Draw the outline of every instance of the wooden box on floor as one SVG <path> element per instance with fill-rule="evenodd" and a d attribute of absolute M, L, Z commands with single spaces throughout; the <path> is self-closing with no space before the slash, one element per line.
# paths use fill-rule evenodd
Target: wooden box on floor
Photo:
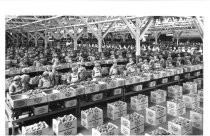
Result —
<path fill-rule="evenodd" d="M 31 127 L 29 126 L 24 127 L 23 125 L 22 130 L 22 135 L 48 135 L 49 133 L 49 126 L 46 124 L 47 127 L 40 130 L 36 130 L 31 132 L 27 132 L 27 127 Z M 32 125 L 31 124 L 31 126 L 32 126 Z"/>
<path fill-rule="evenodd" d="M 113 120 L 115 120 L 121 117 L 122 116 L 126 115 L 127 113 L 127 103 L 121 101 L 119 101 L 123 103 L 123 105 L 121 105 L 118 107 L 117 108 L 114 104 L 113 106 L 113 103 L 108 103 L 107 106 L 107 117 Z"/>
<path fill-rule="evenodd" d="M 131 103 L 130 101 L 131 108 L 132 110 L 137 111 L 145 110 L 146 108 L 147 106 L 148 108 L 148 97 L 145 95 L 143 95 L 139 94 L 139 95 L 131 97 Z"/>
<path fill-rule="evenodd" d="M 199 90 L 198 91 L 198 100 L 199 102 L 203 102 L 203 89 Z"/>
<path fill-rule="evenodd" d="M 187 83 L 183 83 L 183 93 L 185 94 L 189 93 L 192 94 L 197 93 L 197 83 L 193 82 L 185 82 Z"/>
<path fill-rule="evenodd" d="M 144 130 L 144 116 L 139 114 L 135 112 L 134 111 L 133 115 L 134 113 L 137 118 L 133 120 L 129 120 L 129 115 L 128 115 L 121 117 L 121 133 L 125 135 L 136 135 L 142 133 Z"/>
<path fill-rule="evenodd" d="M 173 116 L 180 116 L 186 114 L 186 107 L 184 101 L 181 100 L 183 99 L 172 99 L 174 100 L 167 101 L 167 113 Z"/>
<path fill-rule="evenodd" d="M 183 95 L 183 101 L 185 102 L 186 108 L 194 109 L 195 108 L 200 106 L 199 98 L 197 94 L 186 94 L 188 95 Z"/>
<path fill-rule="evenodd" d="M 178 117 L 173 120 L 171 121 L 168 121 L 168 131 L 176 135 L 187 135 L 192 134 L 192 124 L 191 120 L 181 117 Z M 185 125 L 180 123 L 179 124 L 175 123 L 175 120 L 178 120 L 176 119 L 181 120 L 179 119 L 184 120 L 182 119 L 186 120 L 186 124 Z"/>
<path fill-rule="evenodd" d="M 163 135 L 175 135 L 173 134 L 167 130 L 161 127 L 158 127 L 158 128 L 150 132 L 146 133 L 145 132 L 145 136 L 150 136 Z"/>
<path fill-rule="evenodd" d="M 150 97 L 151 101 L 152 102 L 157 104 L 162 103 L 166 101 L 166 94 L 167 96 L 166 91 L 158 89 L 159 90 L 151 91 L 151 99 Z"/>
<path fill-rule="evenodd" d="M 198 128 L 198 129 L 203 130 L 203 109 L 199 107 L 190 111 L 190 119 L 192 122 L 192 126 Z"/>
<path fill-rule="evenodd" d="M 88 129 L 91 128 L 95 127 L 99 125 L 102 125 L 103 123 L 103 110 L 97 107 L 94 108 L 97 108 L 98 112 L 96 113 L 91 113 L 89 114 L 84 111 L 81 111 L 81 125 Z"/>
<path fill-rule="evenodd" d="M 73 134 L 76 134 L 77 132 L 77 119 L 70 121 L 71 122 L 60 123 L 55 119 L 52 120 L 53 126 L 53 132 L 57 135 L 64 134 L 62 133 L 67 133 L 67 131 L 65 132 L 63 131 L 68 130 L 68 132 L 73 131 L 71 132 L 75 132 L 76 129 L 76 133 Z"/>
<path fill-rule="evenodd" d="M 111 123 L 108 123 L 108 125 L 110 125 L 114 127 L 116 129 L 113 129 L 109 131 L 104 132 L 100 132 L 98 129 L 94 128 L 92 128 L 92 136 L 100 136 L 113 135 L 117 136 L 119 134 L 119 130 L 118 126 L 115 125 Z"/>
<path fill-rule="evenodd" d="M 144 125 L 140 125 L 142 126 L 138 126 L 132 129 L 130 129 L 124 126 L 121 126 L 121 133 L 124 135 L 138 135 L 142 133 L 143 131 L 144 133 Z"/>
<path fill-rule="evenodd" d="M 160 106 L 161 105 L 157 105 L 155 106 L 151 106 L 153 107 L 146 108 L 146 121 L 147 123 L 155 126 L 163 123 L 166 122 L 166 107 Z"/>

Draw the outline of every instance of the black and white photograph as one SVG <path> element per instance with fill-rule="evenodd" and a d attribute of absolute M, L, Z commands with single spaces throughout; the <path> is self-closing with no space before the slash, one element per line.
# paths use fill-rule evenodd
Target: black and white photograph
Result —
<path fill-rule="evenodd" d="M 203 135 L 203 48 L 204 22 L 205 18 L 202 16 L 82 16 L 60 15 L 5 15 L 5 102 L 6 134 L 11 135 L 91 135 L 95 136 L 108 135 L 143 135 L 147 136 L 158 135 Z"/>

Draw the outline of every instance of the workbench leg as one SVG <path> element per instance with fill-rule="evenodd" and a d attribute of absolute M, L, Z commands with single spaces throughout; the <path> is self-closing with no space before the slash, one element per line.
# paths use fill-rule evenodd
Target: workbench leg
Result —
<path fill-rule="evenodd" d="M 125 103 L 125 93 L 126 87 L 123 87 L 122 90 L 123 96 L 122 97 L 124 98 L 122 98 Z"/>
<path fill-rule="evenodd" d="M 16 124 L 12 123 L 12 135 L 15 135 L 15 125 Z"/>

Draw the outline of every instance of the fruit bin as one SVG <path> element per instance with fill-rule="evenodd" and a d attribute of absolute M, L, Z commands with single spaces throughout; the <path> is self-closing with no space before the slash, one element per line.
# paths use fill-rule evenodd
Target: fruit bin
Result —
<path fill-rule="evenodd" d="M 92 136 L 97 136 L 112 135 L 118 135 L 119 133 L 119 128 L 115 125 L 111 123 L 107 123 L 109 124 L 104 124 L 99 126 L 96 128 L 92 128 Z"/>
<path fill-rule="evenodd" d="M 9 95 L 8 93 L 7 98 L 10 104 L 13 108 L 17 108 L 24 107 L 28 105 L 28 96 L 26 95 L 21 94 L 15 95 Z"/>
<path fill-rule="evenodd" d="M 122 116 L 126 115 L 127 113 L 127 103 L 126 103 L 122 101 L 115 101 L 117 102 L 109 103 L 107 105 L 107 117 L 113 120 L 115 120 L 121 117 Z"/>
<path fill-rule="evenodd" d="M 193 82 L 185 82 L 187 83 L 183 83 L 183 93 L 193 93 L 191 94 L 197 93 L 197 83 Z"/>
<path fill-rule="evenodd" d="M 22 135 L 48 135 L 49 131 L 49 126 L 45 123 L 47 122 L 41 122 L 28 126 L 23 126 L 22 129 Z"/>
<path fill-rule="evenodd" d="M 53 101 L 59 100 L 60 98 L 60 92 L 57 90 L 46 90 L 42 92 L 47 96 L 47 98 L 48 102 Z"/>
<path fill-rule="evenodd" d="M 173 120 L 171 121 L 168 121 L 168 131 L 176 135 L 187 135 L 192 133 L 192 124 L 191 120 L 181 117 L 178 117 Z"/>
<path fill-rule="evenodd" d="M 192 126 L 197 128 L 201 130 L 203 130 L 203 108 L 199 107 L 197 108 L 196 108 L 190 111 L 190 118 L 192 122 Z"/>
<path fill-rule="evenodd" d="M 62 117 L 58 117 L 57 119 L 53 119 L 52 121 L 53 125 L 53 132 L 58 135 L 59 134 L 60 134 L 59 132 L 67 130 L 72 129 L 70 130 L 74 131 L 73 129 L 77 130 L 77 118 L 71 114 L 70 115 L 66 115 Z"/>
<path fill-rule="evenodd" d="M 183 98 L 182 98 L 185 103 L 187 109 L 188 108 L 193 109 L 200 106 L 199 97 L 197 94 L 186 94 L 188 95 L 183 95 Z"/>
<path fill-rule="evenodd" d="M 81 125 L 88 129 L 94 127 L 95 127 L 99 125 L 103 124 L 103 110 L 97 107 L 93 108 L 90 108 L 86 110 L 81 111 Z"/>
<path fill-rule="evenodd" d="M 144 116 L 139 114 L 135 112 L 134 113 L 121 117 L 121 133 L 125 135 L 134 135 L 142 133 L 144 130 Z"/>
<path fill-rule="evenodd" d="M 35 97 L 29 98 L 28 101 L 28 106 L 30 106 L 44 103 L 48 102 L 47 95 L 46 95 L 43 93 L 38 93 L 40 94 L 36 94 Z"/>
<path fill-rule="evenodd" d="M 175 135 L 173 134 L 167 130 L 161 127 L 158 127 L 158 128 L 148 133 L 145 133 L 145 136 L 150 136 L 163 135 Z"/>
<path fill-rule="evenodd" d="M 153 107 L 146 108 L 146 121 L 147 123 L 155 126 L 163 123 L 166 122 L 166 107 L 160 106 L 161 105 L 157 105 L 155 106 L 151 106 Z"/>

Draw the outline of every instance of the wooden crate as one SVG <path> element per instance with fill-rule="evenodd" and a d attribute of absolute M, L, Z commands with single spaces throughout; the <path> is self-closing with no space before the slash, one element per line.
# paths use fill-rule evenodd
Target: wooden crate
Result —
<path fill-rule="evenodd" d="M 177 94 L 175 93 L 182 92 L 182 86 L 174 85 L 176 86 L 169 86 L 168 89 L 168 93 Z"/>
<path fill-rule="evenodd" d="M 148 133 L 145 133 L 145 136 L 149 136 L 160 135 L 175 135 L 171 133 L 167 130 L 161 127 L 158 127 L 158 128 Z M 161 132 L 161 133 L 160 134 L 160 132 Z"/>
<path fill-rule="evenodd" d="M 39 104 L 46 103 L 48 101 L 47 97 L 43 92 L 44 96 L 37 94 L 37 97 L 35 98 L 29 98 L 28 101 L 28 106 L 36 105 Z"/>
<path fill-rule="evenodd" d="M 47 100 L 48 102 L 53 101 L 59 100 L 60 98 L 60 92 L 57 90 L 46 90 L 42 92 L 47 96 Z"/>
<path fill-rule="evenodd" d="M 142 125 L 144 125 L 144 116 L 139 114 L 135 112 L 131 114 L 137 114 L 135 115 L 140 117 L 141 118 L 134 120 L 130 121 L 129 119 L 129 115 L 128 115 L 121 117 L 121 128 L 123 126 L 129 129 L 132 129 Z"/>
<path fill-rule="evenodd" d="M 92 129 L 92 136 L 98 136 L 111 135 L 115 135 L 115 136 L 119 134 L 119 128 L 115 125 L 111 123 L 107 123 L 109 124 L 113 126 L 114 126 L 115 129 L 111 130 L 111 131 L 100 133 L 97 129 L 93 128 Z M 100 126 L 99 125 L 99 127 L 100 127 Z"/>
<path fill-rule="evenodd" d="M 26 128 L 28 128 L 23 126 L 22 129 L 22 135 L 48 135 L 49 131 L 49 127 L 46 123 L 47 127 L 42 129 L 42 130 L 35 131 L 28 133 L 27 134 Z"/>
<path fill-rule="evenodd" d="M 118 95 L 122 94 L 122 88 L 116 88 L 118 89 L 114 89 L 113 94 L 114 95 Z"/>
<path fill-rule="evenodd" d="M 81 125 L 87 129 L 93 128 L 97 128 L 96 127 L 103 124 L 103 118 L 98 119 L 89 121 L 85 120 L 81 120 Z"/>
<path fill-rule="evenodd" d="M 122 116 L 123 116 L 127 114 L 127 103 L 123 102 L 125 104 L 119 107 L 114 106 L 111 102 L 111 105 L 109 102 L 107 105 L 107 117 L 113 120 L 115 120 L 121 117 Z"/>
<path fill-rule="evenodd" d="M 191 93 L 192 94 L 197 93 L 197 83 L 193 82 L 189 82 L 192 84 L 187 83 L 183 83 L 183 93 Z"/>
<path fill-rule="evenodd" d="M 74 88 L 70 88 L 67 92 L 60 92 L 60 99 L 64 99 L 74 97 L 76 96 L 76 90 Z"/>
<path fill-rule="evenodd" d="M 104 90 L 108 89 L 107 88 L 107 83 L 105 82 L 98 82 L 99 90 L 99 91 Z"/>
<path fill-rule="evenodd" d="M 8 93 L 7 98 L 10 104 L 13 108 L 17 108 L 24 107 L 28 105 L 28 97 L 25 95 L 20 94 L 16 95 L 9 95 Z"/>
<path fill-rule="evenodd" d="M 166 101 L 166 97 L 161 98 L 157 98 L 157 99 L 151 97 L 151 102 L 156 103 L 154 104 L 159 104 L 165 102 Z"/>
<path fill-rule="evenodd" d="M 179 92 L 174 94 L 172 93 L 167 93 L 168 97 L 172 98 L 181 99 L 182 99 L 183 94 L 181 93 L 183 92 Z"/>
<path fill-rule="evenodd" d="M 154 126 L 156 126 L 166 122 L 166 116 L 161 117 L 157 118 L 153 118 L 146 116 L 146 123 L 150 124 Z"/>
<path fill-rule="evenodd" d="M 160 98 L 166 97 L 167 94 L 165 90 L 163 90 L 157 89 L 159 90 L 151 91 L 151 98 L 157 99 Z"/>
<path fill-rule="evenodd" d="M 183 126 L 178 124 L 176 124 L 174 123 L 172 119 L 172 121 L 168 121 L 168 131 L 176 135 L 179 135 L 192 134 L 192 122 L 190 120 L 186 119 L 187 120 L 190 122 Z M 181 118 L 183 117 L 179 117 L 177 118 Z"/>
<path fill-rule="evenodd" d="M 131 97 L 131 103 L 134 103 L 140 105 L 138 104 L 143 104 L 148 103 L 148 96 L 140 94 L 139 95 Z M 139 97 L 139 98 L 138 99 L 138 97 Z"/>
<path fill-rule="evenodd" d="M 171 108 L 167 108 L 167 114 L 169 114 L 173 116 L 180 116 L 186 114 L 186 108 L 185 107 L 183 108 L 177 109 Z"/>
<path fill-rule="evenodd" d="M 168 78 L 163 78 L 161 81 L 161 83 L 168 83 Z"/>
<path fill-rule="evenodd" d="M 136 80 L 135 81 L 135 77 L 127 77 L 125 81 L 125 85 L 128 85 L 135 84 Z"/>
<path fill-rule="evenodd" d="M 142 126 L 138 126 L 134 128 L 130 129 L 124 126 L 121 126 L 121 133 L 124 135 L 140 135 L 143 131 L 144 133 L 144 125 L 140 125 Z"/>
<path fill-rule="evenodd" d="M 125 84 L 125 79 L 121 78 L 116 78 L 116 79 L 118 83 L 119 88 L 120 86 L 124 86 Z"/>
<path fill-rule="evenodd" d="M 48 113 L 49 107 L 48 105 L 45 105 L 41 106 L 35 106 L 33 107 L 33 111 L 34 115 L 38 115 L 46 113 Z"/>
<path fill-rule="evenodd" d="M 99 90 L 99 86 L 97 84 L 93 83 L 93 84 L 86 85 L 85 88 L 85 94 L 89 94 L 92 93 L 100 91 Z"/>
<path fill-rule="evenodd" d="M 190 119 L 192 122 L 192 126 L 197 128 L 201 130 L 203 130 L 203 109 L 202 108 L 198 108 L 202 110 L 202 112 L 200 113 L 193 110 L 190 111 Z"/>
<path fill-rule="evenodd" d="M 66 108 L 73 107 L 77 105 L 77 99 L 72 99 L 74 100 L 70 100 L 64 101 L 64 104 Z"/>
<path fill-rule="evenodd" d="M 148 87 L 155 87 L 156 85 L 156 81 L 153 81 L 148 83 Z"/>
<path fill-rule="evenodd" d="M 183 100 L 179 99 L 178 102 L 175 102 L 171 100 L 172 101 L 167 101 L 167 108 L 176 109 L 186 108 L 185 104 Z"/>
<path fill-rule="evenodd" d="M 73 128 L 69 129 L 66 130 L 62 131 L 61 131 L 55 134 L 59 136 L 63 135 L 67 136 L 65 135 L 76 135 L 77 133 L 77 128 Z"/>
<path fill-rule="evenodd" d="M 91 114 L 86 113 L 85 111 L 81 111 L 81 120 L 86 120 L 86 122 L 88 122 L 94 120 L 101 119 L 102 118 L 103 120 L 103 110 L 97 107 L 94 108 L 97 108 L 99 112 L 94 114 L 91 113 Z"/>
<path fill-rule="evenodd" d="M 146 118 L 152 118 L 154 120 L 161 117 L 166 116 L 166 107 L 160 106 L 161 105 L 157 105 L 155 106 L 151 106 L 153 107 L 146 108 Z M 157 110 L 154 110 L 155 109 Z"/>
<path fill-rule="evenodd" d="M 140 111 L 144 110 L 148 107 L 148 103 L 140 104 L 131 103 L 131 109 L 135 111 Z"/>
<path fill-rule="evenodd" d="M 142 89 L 142 85 L 136 85 L 132 87 L 132 91 L 141 91 Z"/>
<path fill-rule="evenodd" d="M 95 94 L 91 96 L 92 101 L 96 101 L 104 99 L 103 98 L 103 93 L 98 93 L 100 94 Z"/>
<path fill-rule="evenodd" d="M 59 133 L 59 132 L 70 129 L 76 129 L 77 131 L 77 117 L 76 119 L 69 122 L 61 123 L 59 123 L 57 119 L 53 119 L 52 121 L 53 125 L 53 132 L 58 135 Z"/>
<path fill-rule="evenodd" d="M 118 86 L 118 81 L 114 79 L 112 80 L 111 81 L 107 83 L 107 89 L 117 88 Z"/>

